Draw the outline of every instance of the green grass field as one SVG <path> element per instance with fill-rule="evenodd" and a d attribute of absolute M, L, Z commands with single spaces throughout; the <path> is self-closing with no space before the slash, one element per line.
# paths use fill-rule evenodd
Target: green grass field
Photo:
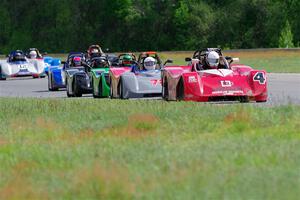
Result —
<path fill-rule="evenodd" d="M 228 56 L 237 57 L 241 59 L 239 63 L 248 65 L 255 69 L 263 69 L 268 72 L 281 73 L 300 73 L 300 50 L 282 50 L 279 49 L 275 50 L 267 50 L 245 51 L 234 50 L 230 51 L 225 51 L 223 55 Z M 175 64 L 179 64 L 183 65 L 185 64 L 184 59 L 186 57 L 191 57 L 194 52 L 163 52 L 161 56 L 165 59 L 169 58 L 173 59 Z"/>
<path fill-rule="evenodd" d="M 167 102 L 151 100 L 126 101 L 103 99 L 66 99 L 58 100 L 20 99 L 0 98 L 0 199 L 273 199 L 298 199 L 300 194 L 300 175 L 299 171 L 300 161 L 300 106 L 267 107 L 256 104 L 203 104 L 187 102 Z"/>
<path fill-rule="evenodd" d="M 293 50 L 269 49 L 265 50 L 261 49 L 262 50 L 250 51 L 236 50 L 228 51 L 224 51 L 225 56 L 240 57 L 240 63 L 248 65 L 256 69 L 263 69 L 268 72 L 281 73 L 300 73 L 300 50 Z M 182 65 L 186 65 L 185 58 L 193 56 L 193 52 L 159 52 L 163 60 L 170 59 L 174 60 L 174 64 Z M 64 60 L 66 59 L 66 54 L 54 54 L 54 56 L 57 56 Z"/>
<path fill-rule="evenodd" d="M 300 73 L 300 50 L 292 50 L 272 49 L 268 49 L 264 50 L 262 49 L 260 50 L 252 51 L 236 50 L 228 51 L 224 51 L 224 55 L 228 56 L 239 57 L 240 59 L 240 63 L 248 65 L 256 69 L 263 69 L 268 72 L 281 73 Z M 192 56 L 193 52 L 159 52 L 163 60 L 170 59 L 174 60 L 174 64 L 181 65 L 186 65 L 185 58 Z M 50 56 L 58 57 L 65 61 L 67 54 L 50 54 Z M 1 60 L 5 56 L 0 56 Z"/>

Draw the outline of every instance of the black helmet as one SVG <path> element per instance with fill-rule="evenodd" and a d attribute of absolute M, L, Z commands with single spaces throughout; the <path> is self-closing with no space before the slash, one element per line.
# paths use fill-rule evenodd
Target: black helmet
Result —
<path fill-rule="evenodd" d="M 98 67 L 103 68 L 107 66 L 107 62 L 105 58 L 98 58 L 96 59 L 95 60 L 93 66 L 93 67 L 97 67 L 98 69 Z"/>

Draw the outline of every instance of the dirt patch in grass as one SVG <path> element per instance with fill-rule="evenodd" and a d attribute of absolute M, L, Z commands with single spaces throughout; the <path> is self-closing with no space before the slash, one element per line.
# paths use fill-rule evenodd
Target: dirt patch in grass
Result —
<path fill-rule="evenodd" d="M 46 119 L 42 117 L 38 117 L 34 120 L 19 118 L 17 118 L 10 121 L 10 124 L 11 130 L 15 130 L 17 132 L 21 132 L 23 131 L 35 129 L 36 130 L 45 130 L 53 132 L 54 131 L 62 128 L 59 124 L 50 119 Z"/>
<path fill-rule="evenodd" d="M 128 170 L 124 166 L 122 167 L 116 164 L 110 164 L 108 168 L 104 166 L 99 163 L 96 163 L 91 166 L 82 168 L 75 171 L 76 176 L 74 176 L 72 182 L 71 180 L 72 186 L 72 194 L 76 194 L 91 198 L 116 199 L 131 199 L 136 190 L 135 181 L 130 176 Z M 88 195 L 93 194 L 92 197 Z"/>
<path fill-rule="evenodd" d="M 23 161 L 19 161 L 13 168 L 12 166 L 12 175 L 10 179 L 4 187 L 0 188 L 0 199 L 48 199 L 48 195 L 45 189 L 41 194 L 39 190 L 38 192 L 36 189 L 28 179 L 29 171 L 32 171 L 36 166 L 36 164 L 32 162 Z"/>
<path fill-rule="evenodd" d="M 226 124 L 230 124 L 236 122 L 241 122 L 241 121 L 243 122 L 250 123 L 252 119 L 251 118 L 247 112 L 245 110 L 241 109 L 236 112 L 231 113 L 227 115 L 224 117 L 224 121 Z"/>
<path fill-rule="evenodd" d="M 133 114 L 135 115 L 130 115 L 128 118 L 128 123 L 126 126 L 120 127 L 114 127 L 105 129 L 104 132 L 106 135 L 110 135 L 130 138 L 135 139 L 143 138 L 149 136 L 154 135 L 156 134 L 156 130 L 159 125 L 159 119 L 155 116 L 152 114 Z"/>
<path fill-rule="evenodd" d="M 9 144 L 9 142 L 5 139 L 0 137 L 0 146 L 3 146 Z"/>

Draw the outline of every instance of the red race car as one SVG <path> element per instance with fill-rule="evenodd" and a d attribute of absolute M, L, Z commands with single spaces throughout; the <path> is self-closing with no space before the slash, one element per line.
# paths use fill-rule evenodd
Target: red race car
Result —
<path fill-rule="evenodd" d="M 224 57 L 220 48 L 207 48 L 195 52 L 192 58 L 186 58 L 186 61 L 190 64 L 187 66 L 178 66 L 165 68 L 162 73 L 162 95 L 165 100 L 180 100 L 206 102 L 209 101 L 234 101 L 247 102 L 251 101 L 262 102 L 266 102 L 268 97 L 267 88 L 267 80 L 266 71 L 262 70 L 255 70 L 248 66 L 241 64 L 233 64 L 234 61 L 238 61 L 238 58 Z"/>

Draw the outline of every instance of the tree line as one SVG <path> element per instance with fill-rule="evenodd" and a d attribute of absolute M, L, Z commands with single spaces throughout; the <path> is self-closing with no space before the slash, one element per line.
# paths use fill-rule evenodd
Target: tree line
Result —
<path fill-rule="evenodd" d="M 0 0 L 0 52 L 8 52 L 13 49 L 23 49 L 34 47 L 50 52 L 67 52 L 75 50 L 85 50 L 90 44 L 99 43 L 103 49 L 108 48 L 112 51 L 175 50 L 192 50 L 205 47 L 220 47 L 225 49 L 246 48 L 257 48 L 298 47 L 300 43 L 300 1 L 296 0 L 199 0 L 29 0 Z"/>

